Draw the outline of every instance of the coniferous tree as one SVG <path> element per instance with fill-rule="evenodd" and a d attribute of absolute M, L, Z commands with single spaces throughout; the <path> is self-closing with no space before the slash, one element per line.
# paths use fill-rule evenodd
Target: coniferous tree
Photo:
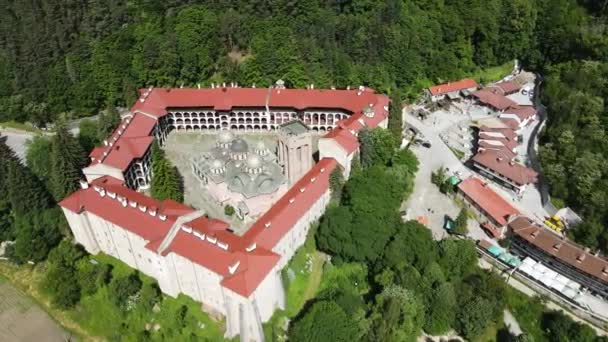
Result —
<path fill-rule="evenodd" d="M 59 201 L 69 194 L 76 190 L 78 186 L 78 182 L 81 177 L 81 169 L 84 165 L 86 161 L 86 155 L 77 139 L 72 136 L 64 122 L 59 121 L 56 126 L 56 133 L 52 140 L 51 157 L 51 168 L 52 168 L 50 180 L 51 190 L 55 199 Z"/>
<path fill-rule="evenodd" d="M 8 196 L 14 216 L 18 218 L 28 215 L 33 212 L 38 212 L 47 209 L 52 202 L 51 196 L 49 195 L 47 190 L 40 180 L 32 173 L 30 169 L 17 162 L 9 161 L 8 165 L 7 186 L 7 192 Z"/>
<path fill-rule="evenodd" d="M 165 157 L 164 153 L 159 147 L 157 142 L 154 142 L 151 153 L 152 161 L 152 172 L 153 174 L 151 184 L 151 196 L 159 200 L 172 199 L 179 202 L 183 202 L 183 189 L 181 185 L 181 177 L 177 169 L 171 165 L 170 161 Z"/>
<path fill-rule="evenodd" d="M 391 103 L 389 115 L 388 126 L 388 130 L 390 131 L 398 145 L 400 145 L 402 140 L 403 119 L 402 114 L 402 105 L 401 107 L 402 100 L 402 96 L 399 90 L 395 90 L 391 96 Z"/>
<path fill-rule="evenodd" d="M 102 141 L 107 138 L 110 133 L 120 124 L 121 120 L 120 116 L 118 112 L 114 106 L 108 106 L 106 110 L 99 115 L 98 123 L 97 128 L 98 128 L 97 135 L 98 140 Z"/>

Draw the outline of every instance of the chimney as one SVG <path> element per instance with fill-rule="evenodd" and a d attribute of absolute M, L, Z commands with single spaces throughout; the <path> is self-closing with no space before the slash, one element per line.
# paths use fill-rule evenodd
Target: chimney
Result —
<path fill-rule="evenodd" d="M 162 214 L 161 215 L 160 213 L 159 218 L 161 221 L 166 221 L 167 217 L 166 215 Z"/>
<path fill-rule="evenodd" d="M 316 181 L 316 178 L 314 177 L 310 179 L 310 182 L 313 183 Z"/>
<path fill-rule="evenodd" d="M 107 139 L 103 141 L 104 146 L 108 146 L 108 142 Z"/>
<path fill-rule="evenodd" d="M 256 249 L 257 246 L 255 242 L 250 245 L 251 246 L 246 247 L 246 251 L 249 252 L 250 252 Z"/>
<path fill-rule="evenodd" d="M 294 198 L 290 198 L 289 201 L 290 205 L 291 204 L 295 202 L 295 199 Z"/>
<path fill-rule="evenodd" d="M 208 242 L 213 243 L 211 244 L 215 244 L 217 242 L 217 238 L 212 236 L 207 236 L 206 238 Z"/>
<path fill-rule="evenodd" d="M 184 232 L 188 233 L 192 233 L 192 228 L 188 226 L 182 225 L 181 228 Z"/>
<path fill-rule="evenodd" d="M 305 192 L 305 188 L 303 187 L 301 188 L 300 189 L 301 194 L 302 193 Z"/>
<path fill-rule="evenodd" d="M 532 240 L 533 239 L 535 239 L 539 234 L 539 230 L 537 229 L 535 230 L 531 233 Z"/>
<path fill-rule="evenodd" d="M 266 222 L 268 223 L 265 223 L 264 227 L 265 225 L 265 228 L 269 228 L 271 226 L 271 222 Z"/>
<path fill-rule="evenodd" d="M 121 201 L 121 205 L 124 207 L 127 207 L 127 201 L 124 197 Z"/>
<path fill-rule="evenodd" d="M 237 270 L 240 264 L 240 261 L 236 261 L 233 265 L 229 266 L 229 272 L 231 275 L 235 273 Z"/>
<path fill-rule="evenodd" d="M 325 169 L 326 168 L 321 168 L 320 171 L 322 173 L 324 173 Z"/>
<path fill-rule="evenodd" d="M 553 245 L 553 249 L 556 251 L 557 251 L 561 248 L 562 244 L 561 242 L 559 243 L 557 243 Z"/>
<path fill-rule="evenodd" d="M 141 205 L 138 207 L 141 212 L 146 212 L 147 208 L 145 205 Z"/>
<path fill-rule="evenodd" d="M 585 259 L 586 257 L 586 253 L 582 253 L 577 256 L 577 261 L 578 263 L 582 263 Z"/>
<path fill-rule="evenodd" d="M 218 247 L 224 250 L 228 250 L 229 245 L 225 243 L 218 241 L 217 244 Z"/>
<path fill-rule="evenodd" d="M 136 201 L 132 200 L 133 201 L 129 201 L 129 203 L 132 208 L 136 208 L 138 204 Z"/>
<path fill-rule="evenodd" d="M 80 185 L 82 189 L 87 189 L 89 188 L 89 184 L 84 180 L 80 180 Z"/>
<path fill-rule="evenodd" d="M 157 209 L 154 207 L 150 207 L 148 211 L 149 215 L 155 217 L 157 213 Z"/>

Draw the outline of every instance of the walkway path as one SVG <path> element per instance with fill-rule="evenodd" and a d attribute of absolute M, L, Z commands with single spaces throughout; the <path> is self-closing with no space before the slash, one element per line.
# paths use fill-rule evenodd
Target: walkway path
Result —
<path fill-rule="evenodd" d="M 514 316 L 513 316 L 509 310 L 505 309 L 503 315 L 503 320 L 505 324 L 505 326 L 507 326 L 510 333 L 515 336 L 518 336 L 523 333 L 523 332 Z"/>

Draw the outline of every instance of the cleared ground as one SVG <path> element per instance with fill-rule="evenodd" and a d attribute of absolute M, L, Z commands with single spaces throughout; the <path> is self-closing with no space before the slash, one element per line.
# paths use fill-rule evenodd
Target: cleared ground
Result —
<path fill-rule="evenodd" d="M 31 299 L 8 283 L 4 278 L 0 278 L 0 341 L 30 342 L 49 341 L 75 341 L 74 337 L 60 327 L 56 322 L 51 319 L 49 315 L 35 304 Z"/>

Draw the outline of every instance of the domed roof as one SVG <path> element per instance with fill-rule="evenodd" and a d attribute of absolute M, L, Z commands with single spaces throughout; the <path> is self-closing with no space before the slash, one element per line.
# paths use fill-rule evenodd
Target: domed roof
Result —
<path fill-rule="evenodd" d="M 233 138 L 233 136 L 231 132 L 229 131 L 222 131 L 219 135 L 219 141 L 222 143 L 229 143 Z"/>
<path fill-rule="evenodd" d="M 258 168 L 260 167 L 262 163 L 261 159 L 258 155 L 252 154 L 250 154 L 247 159 L 247 166 L 250 168 Z"/>
<path fill-rule="evenodd" d="M 214 169 L 218 169 L 222 167 L 223 166 L 223 162 L 221 160 L 215 159 L 211 162 L 211 167 Z"/>
<path fill-rule="evenodd" d="M 240 138 L 236 138 L 238 139 L 233 140 L 230 147 L 231 151 L 237 153 L 244 153 L 248 151 L 248 146 L 246 142 L 242 139 Z"/>

